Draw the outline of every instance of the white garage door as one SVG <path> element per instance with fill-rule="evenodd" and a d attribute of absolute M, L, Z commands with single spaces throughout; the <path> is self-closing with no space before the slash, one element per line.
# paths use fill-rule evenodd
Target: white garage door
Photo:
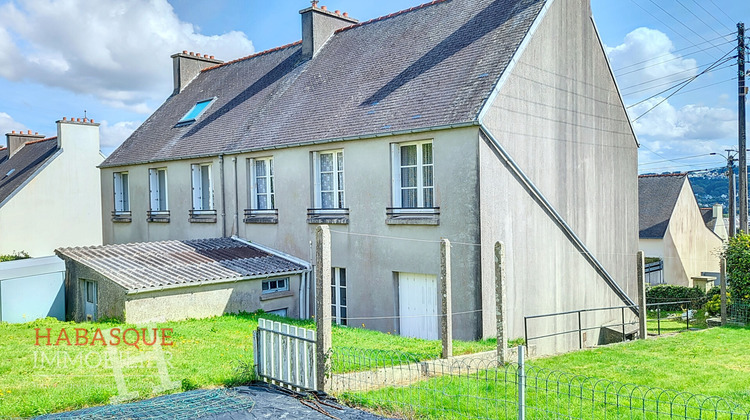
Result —
<path fill-rule="evenodd" d="M 432 275 L 409 273 L 399 273 L 399 300 L 400 332 L 402 336 L 406 336 L 434 340 L 438 340 L 437 293 L 437 285 L 436 276 Z"/>

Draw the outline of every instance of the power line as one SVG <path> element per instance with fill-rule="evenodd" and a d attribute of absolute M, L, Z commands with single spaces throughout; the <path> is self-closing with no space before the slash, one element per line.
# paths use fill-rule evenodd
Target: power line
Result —
<path fill-rule="evenodd" d="M 714 66 L 720 65 L 727 61 L 731 60 L 734 57 L 725 58 L 735 50 L 731 50 L 728 52 L 718 60 L 714 64 L 695 76 L 686 81 L 676 85 L 674 87 L 661 92 L 663 93 L 679 86 L 675 91 L 663 99 L 658 103 L 630 122 L 635 122 L 649 112 L 660 105 L 671 97 L 677 93 L 690 83 L 696 79 L 700 76 L 708 72 Z M 631 108 L 648 100 L 658 95 L 658 94 L 650 97 L 628 107 L 627 108 Z"/>
<path fill-rule="evenodd" d="M 696 46 L 696 44 L 686 37 L 679 32 L 674 29 L 665 22 L 656 16 L 648 10 L 642 6 L 634 0 L 629 0 L 633 3 L 655 19 L 669 29 L 674 33 L 678 35 L 694 46 Z"/>
<path fill-rule="evenodd" d="M 648 0 L 666 14 L 686 28 L 691 32 L 705 41 L 708 42 L 708 40 L 693 29 L 680 20 L 675 17 L 670 13 L 653 0 Z M 718 46 L 715 48 L 719 49 Z"/>
<path fill-rule="evenodd" d="M 735 20 L 725 12 L 724 11 L 722 8 L 715 4 L 713 0 L 709 0 L 712 4 L 728 18 L 730 22 L 733 22 Z"/>
<path fill-rule="evenodd" d="M 707 67 L 713 64 L 709 64 L 707 65 L 702 65 L 696 68 L 685 70 L 679 72 L 673 73 L 669 75 L 656 78 L 650 80 L 625 87 L 620 90 L 624 91 L 640 86 L 648 84 L 664 79 L 669 79 L 674 77 L 683 73 L 693 72 L 700 69 L 702 67 Z M 689 79 L 692 75 L 683 79 L 677 80 L 678 81 L 673 80 L 633 92 L 627 93 L 630 95 L 646 90 L 650 90 L 659 87 L 676 83 Z M 717 71 L 734 66 L 731 64 L 723 67 L 713 68 L 709 72 Z"/>
<path fill-rule="evenodd" d="M 728 26 L 715 17 L 712 13 L 702 6 L 697 0 L 693 0 L 693 2 L 697 5 L 716 21 L 723 26 L 729 30 L 732 31 L 733 29 Z"/>
<path fill-rule="evenodd" d="M 687 7 L 679 0 L 676 0 L 678 4 L 688 11 L 688 12 L 694 16 L 705 25 L 710 29 L 721 36 L 721 33 L 720 33 L 707 23 L 700 17 Z"/>
<path fill-rule="evenodd" d="M 636 69 L 621 73 L 615 75 L 619 77 L 640 71 L 663 64 L 673 61 L 683 59 L 688 56 L 702 52 L 706 51 L 713 48 L 713 46 L 708 48 L 703 49 L 687 54 L 675 57 L 670 59 L 655 63 Z M 732 40 L 730 41 L 726 41 L 718 45 L 723 45 L 733 43 L 736 41 Z M 651 60 L 646 60 L 647 62 Z"/>
<path fill-rule="evenodd" d="M 717 85 L 736 80 L 739 78 L 737 77 L 732 77 L 734 78 L 727 79 L 723 81 L 714 83 L 700 87 L 681 92 L 680 94 L 683 94 L 696 91 L 699 90 Z"/>
<path fill-rule="evenodd" d="M 667 159 L 662 161 L 655 161 L 639 164 L 639 166 L 649 165 L 654 164 L 666 162 L 666 161 L 675 162 L 679 160 L 684 160 L 691 159 L 699 157 L 708 156 L 711 154 L 708 153 L 704 154 L 690 156 L 671 159 Z"/>
<path fill-rule="evenodd" d="M 631 67 L 636 66 L 640 64 L 646 63 L 652 60 L 668 56 L 690 49 L 694 48 L 709 42 L 702 42 L 697 44 L 696 44 L 673 51 L 668 52 L 659 56 L 650 58 L 642 61 L 618 68 L 613 70 L 615 72 Z M 711 42 L 721 39 L 725 39 L 726 37 L 730 37 L 737 33 L 737 30 L 726 35 L 712 39 Z M 683 57 L 691 55 L 710 49 L 710 48 L 703 49 L 693 52 L 682 55 Z M 736 40 L 731 39 L 729 40 L 724 40 L 728 43 L 732 43 Z"/>

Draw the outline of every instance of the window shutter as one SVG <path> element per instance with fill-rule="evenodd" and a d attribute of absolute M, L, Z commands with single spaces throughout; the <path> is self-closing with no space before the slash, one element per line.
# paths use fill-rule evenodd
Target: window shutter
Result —
<path fill-rule="evenodd" d="M 250 172 L 249 183 L 249 199 L 248 197 L 249 204 L 249 208 L 253 209 L 257 209 L 257 183 L 255 163 L 255 159 L 248 159 L 248 171 Z"/>
<path fill-rule="evenodd" d="M 157 211 L 160 209 L 159 202 L 159 194 L 158 173 L 158 169 L 149 169 L 149 182 L 150 204 L 150 209 L 153 211 Z"/>
<path fill-rule="evenodd" d="M 201 186 L 201 171 L 199 165 L 194 164 L 191 165 L 192 177 L 192 196 L 193 202 L 192 206 L 194 210 L 200 210 L 202 201 Z"/>
<path fill-rule="evenodd" d="M 113 176 L 114 200 L 114 211 L 122 211 L 123 198 L 122 189 L 122 185 L 121 180 L 120 173 L 114 173 Z"/>
<path fill-rule="evenodd" d="M 318 152 L 312 152 L 313 166 L 313 182 L 314 186 L 313 207 L 317 209 L 321 207 L 321 196 L 320 173 L 320 161 Z"/>
<path fill-rule="evenodd" d="M 209 204 L 209 208 L 205 210 L 214 210 L 214 192 L 212 176 L 211 165 L 205 165 L 200 169 L 207 171 L 208 184 Z"/>
<path fill-rule="evenodd" d="M 402 205 L 401 200 L 401 179 L 400 156 L 400 145 L 392 142 L 391 146 L 392 168 L 392 206 L 395 208 L 401 208 Z"/>

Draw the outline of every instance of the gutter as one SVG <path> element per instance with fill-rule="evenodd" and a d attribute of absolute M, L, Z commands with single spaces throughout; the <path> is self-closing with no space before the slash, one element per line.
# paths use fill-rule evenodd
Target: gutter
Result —
<path fill-rule="evenodd" d="M 484 125 L 480 125 L 480 130 L 493 148 L 496 154 L 508 168 L 514 176 L 522 185 L 532 197 L 552 219 L 555 224 L 561 229 L 564 234 L 584 258 L 594 269 L 597 273 L 622 301 L 639 317 L 639 309 L 637 305 L 622 289 L 599 261 L 589 250 L 583 242 L 555 209 L 542 193 L 528 177 L 497 140 Z"/>
<path fill-rule="evenodd" d="M 195 159 L 212 158 L 217 156 L 238 155 L 248 153 L 282 149 L 347 141 L 369 139 L 421 133 L 427 132 L 478 126 L 480 125 L 478 121 L 474 120 L 466 122 L 435 126 L 431 126 L 419 128 L 379 133 L 372 133 L 360 135 L 339 137 L 321 140 L 315 140 L 291 143 L 290 144 L 258 147 L 227 152 L 208 153 L 174 158 L 155 159 L 143 161 L 137 161 L 125 163 L 108 165 L 102 164 L 97 167 L 101 169 L 122 167 L 146 164 Z"/>

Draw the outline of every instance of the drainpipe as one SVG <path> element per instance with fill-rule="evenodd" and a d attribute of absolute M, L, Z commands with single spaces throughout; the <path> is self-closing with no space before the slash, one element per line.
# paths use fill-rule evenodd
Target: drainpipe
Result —
<path fill-rule="evenodd" d="M 226 201 L 225 192 L 224 169 L 224 155 L 220 153 L 219 158 L 220 173 L 221 195 L 221 209 L 222 231 L 222 237 L 227 237 L 226 232 L 226 223 L 225 219 L 226 213 Z"/>
<path fill-rule="evenodd" d="M 235 235 L 239 236 L 239 211 L 238 188 L 238 181 L 237 162 L 237 158 L 233 156 L 232 160 L 234 168 L 234 192 L 235 196 L 234 217 L 234 225 L 236 228 Z"/>

